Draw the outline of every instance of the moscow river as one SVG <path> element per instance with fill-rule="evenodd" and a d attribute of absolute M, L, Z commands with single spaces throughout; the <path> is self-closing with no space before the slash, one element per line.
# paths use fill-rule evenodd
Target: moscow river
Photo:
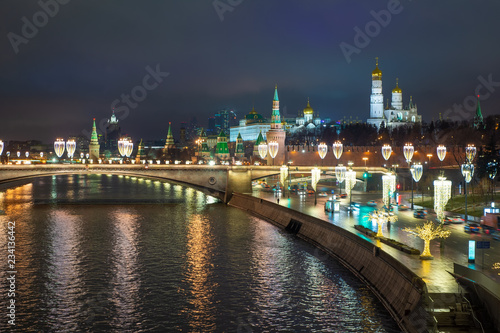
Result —
<path fill-rule="evenodd" d="M 42 177 L 21 183 L 13 183 L 0 190 L 0 207 L 6 214 L 0 216 L 1 298 L 0 331 L 39 332 L 259 332 L 265 331 L 310 332 L 399 332 L 398 327 L 374 295 L 343 266 L 314 247 L 267 222 L 219 202 L 215 199 L 193 189 L 170 183 L 132 177 L 82 174 Z M 10 305 L 14 299 L 15 326 L 9 324 Z M 14 228 L 15 234 L 15 252 L 7 244 Z M 15 266 L 9 268 L 8 255 L 15 253 Z"/>

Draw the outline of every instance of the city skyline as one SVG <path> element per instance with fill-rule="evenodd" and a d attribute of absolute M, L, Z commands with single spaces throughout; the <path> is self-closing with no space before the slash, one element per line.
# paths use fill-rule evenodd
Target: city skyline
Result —
<path fill-rule="evenodd" d="M 188 122 L 194 115 L 203 128 L 207 118 L 223 108 L 235 109 L 239 118 L 249 113 L 254 105 L 257 112 L 270 119 L 272 108 L 272 89 L 278 84 L 282 115 L 294 116 L 306 106 L 308 96 L 316 113 L 333 120 L 353 116 L 365 121 L 369 117 L 371 76 L 377 56 L 383 76 L 384 105 L 398 78 L 405 105 L 412 95 L 425 121 L 438 120 L 439 112 L 453 120 L 471 120 L 476 94 L 480 94 L 484 117 L 498 113 L 500 77 L 496 62 L 500 47 L 488 34 L 499 26 L 494 17 L 500 5 L 489 0 L 477 5 L 447 1 L 440 3 L 401 1 L 350 3 L 342 0 L 334 3 L 292 1 L 264 2 L 233 1 L 232 5 L 224 1 L 158 4 L 112 3 L 101 4 L 53 1 L 28 4 L 5 1 L 4 36 L 2 49 L 0 107 L 3 119 L 0 126 L 0 140 L 39 139 L 46 142 L 90 131 L 90 119 L 109 119 L 114 106 L 121 125 L 134 138 L 165 138 L 170 120 L 177 134 L 182 121 Z M 128 100 L 121 96 L 134 95 L 140 98 Z"/>

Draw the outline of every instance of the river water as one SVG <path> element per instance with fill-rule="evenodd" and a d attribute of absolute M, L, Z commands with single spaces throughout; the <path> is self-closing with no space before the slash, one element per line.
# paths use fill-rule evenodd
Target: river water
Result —
<path fill-rule="evenodd" d="M 12 184 L 0 192 L 0 208 L 6 212 L 0 218 L 1 269 L 0 294 L 0 331 L 37 332 L 267 332 L 274 331 L 305 332 L 400 332 L 396 325 L 375 296 L 344 267 L 314 247 L 264 221 L 235 208 L 229 207 L 202 193 L 180 185 L 138 178 L 94 174 L 90 175 L 65 175 L 36 178 L 30 182 Z M 7 297 L 10 287 L 7 261 L 8 221 L 15 221 L 15 297 Z M 15 326 L 10 326 L 7 307 L 11 299 L 15 299 Z"/>

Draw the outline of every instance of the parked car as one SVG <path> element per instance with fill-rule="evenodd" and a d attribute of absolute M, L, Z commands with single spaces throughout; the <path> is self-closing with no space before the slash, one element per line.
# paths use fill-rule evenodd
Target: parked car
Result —
<path fill-rule="evenodd" d="M 345 193 L 343 193 L 338 196 L 341 198 L 346 198 L 347 196 L 347 194 Z"/>
<path fill-rule="evenodd" d="M 325 197 L 329 195 L 325 192 L 320 192 L 319 191 L 318 196 L 323 197 Z"/>
<path fill-rule="evenodd" d="M 307 192 L 307 194 L 314 194 L 315 193 L 314 190 L 310 189 L 308 189 Z"/>
<path fill-rule="evenodd" d="M 298 191 L 297 189 L 297 194 L 300 195 L 306 195 L 307 193 L 305 189 L 299 189 Z"/>
<path fill-rule="evenodd" d="M 372 206 L 373 207 L 377 205 L 375 201 L 376 200 L 371 200 L 367 202 L 368 207 L 369 206 Z"/>
<path fill-rule="evenodd" d="M 413 214 L 415 218 L 420 218 L 425 219 L 427 215 L 427 210 L 423 209 L 417 209 L 419 210 L 415 210 Z"/>
<path fill-rule="evenodd" d="M 481 226 L 479 224 L 475 223 L 467 223 L 466 225 L 465 223 L 464 230 L 466 232 L 475 233 L 479 233 L 481 230 Z"/>
<path fill-rule="evenodd" d="M 458 223 L 456 224 L 464 223 L 464 219 L 459 215 L 449 215 L 451 216 L 446 216 L 445 219 L 450 223 Z"/>

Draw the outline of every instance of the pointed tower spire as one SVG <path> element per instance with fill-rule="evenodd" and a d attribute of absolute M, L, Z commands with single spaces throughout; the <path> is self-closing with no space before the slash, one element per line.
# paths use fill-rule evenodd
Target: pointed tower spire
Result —
<path fill-rule="evenodd" d="M 175 146 L 175 142 L 172 134 L 171 127 L 171 122 L 169 122 L 168 134 L 167 135 L 165 146 L 164 148 L 168 150 L 169 149 L 174 147 Z"/>
<path fill-rule="evenodd" d="M 275 86 L 274 101 L 279 101 L 277 87 L 277 83 Z"/>
<path fill-rule="evenodd" d="M 97 162 L 99 155 L 100 145 L 99 147 L 98 137 L 96 129 L 95 118 L 93 118 L 93 124 L 91 136 L 91 140 L 89 146 L 90 159 L 95 160 L 93 161 Z"/>
<path fill-rule="evenodd" d="M 281 129 L 281 121 L 279 109 L 279 101 L 277 89 L 277 85 L 276 84 L 275 88 L 273 104 L 271 120 L 271 129 Z"/>
<path fill-rule="evenodd" d="M 479 128 L 482 127 L 483 123 L 483 118 L 481 109 L 480 104 L 480 99 L 479 101 L 480 95 L 477 95 L 477 100 L 476 113 L 474 117 L 474 126 L 475 128 Z"/>

